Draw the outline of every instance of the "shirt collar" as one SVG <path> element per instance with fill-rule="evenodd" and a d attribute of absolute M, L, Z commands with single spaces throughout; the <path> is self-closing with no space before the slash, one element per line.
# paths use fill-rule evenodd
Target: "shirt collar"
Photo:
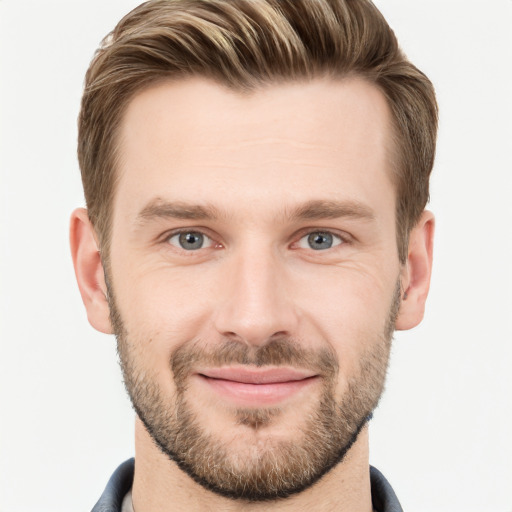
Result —
<path fill-rule="evenodd" d="M 134 471 L 134 458 L 128 460 L 119 466 L 111 477 L 102 495 L 91 512 L 122 512 L 123 499 L 132 487 Z M 373 506 L 376 512 L 404 512 L 391 486 L 381 472 L 375 468 L 370 466 L 371 493 Z"/>

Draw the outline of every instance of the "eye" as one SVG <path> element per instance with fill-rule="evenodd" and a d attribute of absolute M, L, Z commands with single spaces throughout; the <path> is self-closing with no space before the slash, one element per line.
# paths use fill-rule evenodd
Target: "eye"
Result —
<path fill-rule="evenodd" d="M 306 249 L 312 249 L 317 251 L 326 250 L 339 245 L 344 242 L 341 237 L 329 232 L 323 231 L 316 231 L 310 233 L 299 240 L 298 247 Z"/>
<path fill-rule="evenodd" d="M 200 232 L 196 231 L 183 231 L 170 236 L 167 240 L 170 244 L 181 249 L 188 251 L 193 251 L 198 250 L 204 248 L 213 246 L 213 241 L 207 236 Z"/>

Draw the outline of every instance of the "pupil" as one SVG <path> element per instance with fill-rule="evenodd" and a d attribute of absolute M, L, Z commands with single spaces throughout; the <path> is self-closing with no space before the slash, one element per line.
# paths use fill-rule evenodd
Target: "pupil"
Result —
<path fill-rule="evenodd" d="M 179 238 L 180 244 L 184 249 L 191 249 L 193 250 L 201 248 L 203 244 L 203 235 L 199 233 L 192 233 L 182 233 Z"/>
<path fill-rule="evenodd" d="M 328 233 L 313 233 L 309 235 L 308 240 L 310 247 L 315 250 L 328 249 L 332 247 L 333 239 L 332 235 Z"/>

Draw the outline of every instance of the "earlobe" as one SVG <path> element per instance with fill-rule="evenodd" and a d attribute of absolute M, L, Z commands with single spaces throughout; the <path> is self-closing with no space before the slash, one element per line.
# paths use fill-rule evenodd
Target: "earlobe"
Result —
<path fill-rule="evenodd" d="M 396 323 L 396 330 L 405 330 L 413 328 L 423 320 L 425 306 L 430 284 L 433 255 L 433 242 L 435 221 L 434 216 L 430 211 L 424 211 L 418 222 L 411 232 L 409 239 L 408 257 L 403 269 L 401 278 L 402 286 L 402 299 Z"/>
<path fill-rule="evenodd" d="M 87 209 L 79 208 L 72 213 L 70 224 L 70 241 L 73 263 L 79 288 L 87 313 L 90 324 L 98 331 L 109 334 L 113 332 L 111 326 L 109 308 L 106 293 L 107 292 L 103 268 L 94 229 L 89 219 Z"/>

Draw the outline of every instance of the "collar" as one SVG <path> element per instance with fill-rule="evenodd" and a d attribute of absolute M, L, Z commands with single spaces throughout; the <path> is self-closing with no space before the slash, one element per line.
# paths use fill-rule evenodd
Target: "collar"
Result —
<path fill-rule="evenodd" d="M 133 458 L 126 461 L 118 467 L 111 477 L 106 487 L 104 492 L 94 507 L 91 512 L 121 512 L 123 499 L 132 487 L 134 472 L 134 460 Z M 404 512 L 394 491 L 389 483 L 379 470 L 371 466 L 370 467 L 371 490 L 373 506 L 376 512 Z"/>

